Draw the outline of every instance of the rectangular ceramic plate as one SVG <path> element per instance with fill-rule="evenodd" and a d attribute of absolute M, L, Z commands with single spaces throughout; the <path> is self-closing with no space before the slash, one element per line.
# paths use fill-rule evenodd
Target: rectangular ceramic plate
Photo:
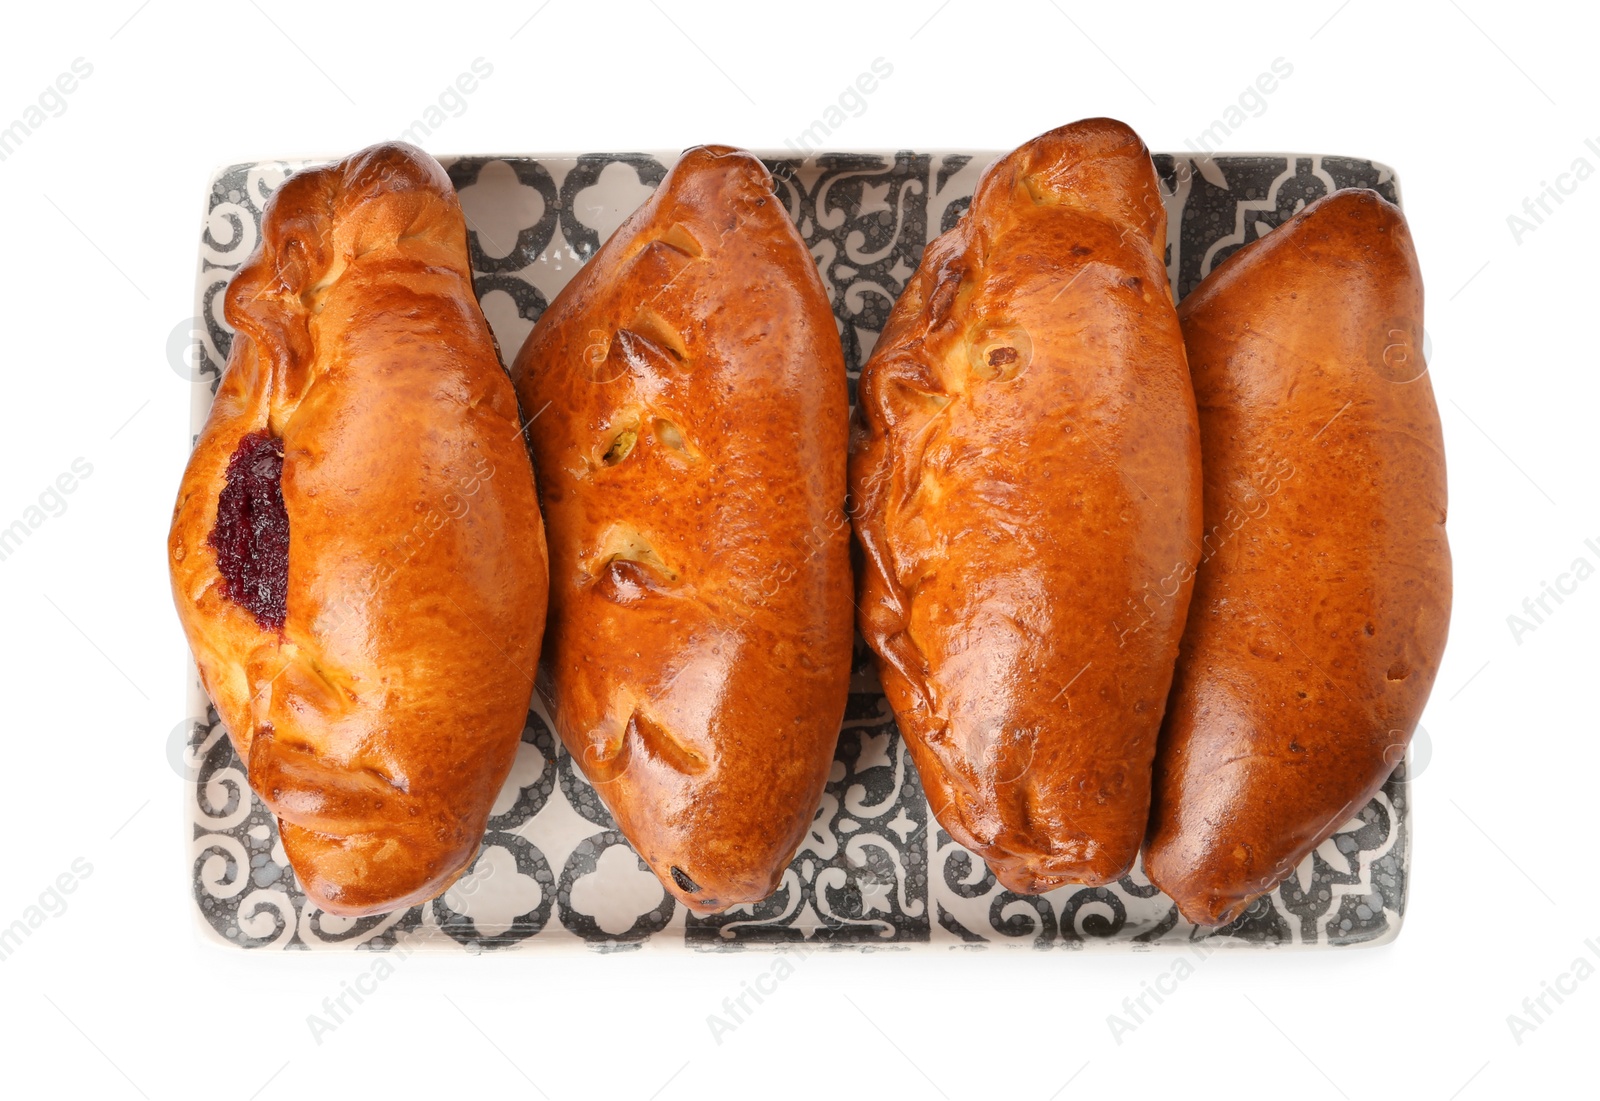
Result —
<path fill-rule="evenodd" d="M 688 912 L 660 888 L 555 738 L 536 697 L 510 779 L 494 806 L 477 864 L 442 898 L 400 912 L 354 920 L 329 916 L 309 906 L 284 858 L 273 815 L 247 788 L 244 770 L 191 669 L 186 754 L 189 845 L 194 903 L 205 935 L 244 948 L 391 948 L 399 941 L 447 950 L 680 947 L 722 950 L 797 943 L 875 948 L 1067 947 L 1184 944 L 1204 936 L 1216 944 L 1333 946 L 1383 943 L 1396 935 L 1405 906 L 1410 832 L 1404 764 L 1372 802 L 1236 923 L 1213 932 L 1188 925 L 1137 868 L 1112 888 L 1064 888 L 1035 898 L 1008 892 L 934 821 L 862 642 L 857 639 L 852 690 L 832 770 L 809 836 L 770 899 L 705 918 Z M 811 249 L 833 302 L 852 383 L 928 241 L 957 222 L 991 153 L 899 152 L 766 156 L 781 198 Z M 467 214 L 475 288 L 507 361 L 565 282 L 663 178 L 675 154 L 600 154 L 546 156 L 472 156 L 444 160 Z M 1156 156 L 1169 218 L 1168 267 L 1179 298 L 1233 251 L 1281 224 L 1306 204 L 1340 187 L 1368 186 L 1399 202 L 1394 173 L 1367 160 L 1316 155 Z M 275 188 L 303 162 L 272 161 L 223 167 L 212 180 L 201 242 L 193 355 L 195 432 L 202 423 L 231 343 L 220 292 L 257 243 L 263 207 Z"/>

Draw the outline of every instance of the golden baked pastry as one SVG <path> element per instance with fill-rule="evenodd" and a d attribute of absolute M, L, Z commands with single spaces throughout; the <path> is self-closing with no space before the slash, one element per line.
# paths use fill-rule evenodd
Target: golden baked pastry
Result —
<path fill-rule="evenodd" d="M 393 910 L 437 896 L 470 864 L 478 849 L 488 812 L 512 764 L 529 705 L 546 605 L 547 562 L 537 500 L 513 391 L 473 292 L 462 211 L 444 169 L 415 147 L 378 145 L 330 166 L 297 173 L 280 187 L 265 210 L 260 246 L 229 284 L 225 309 L 236 336 L 212 409 L 183 476 L 168 541 L 174 599 L 202 679 L 247 768 L 250 785 L 278 817 L 284 849 L 308 898 L 330 913 L 356 915 Z"/>
<path fill-rule="evenodd" d="M 1423 359 L 1423 291 L 1410 235 L 1400 211 L 1369 190 L 1345 190 L 1322 199 L 1221 263 L 1179 307 L 1200 413 L 1205 472 L 1205 545 L 1159 754 L 1145 870 L 1191 923 L 1224 925 L 1281 882 L 1309 853 L 1367 804 L 1402 758 L 1429 693 L 1445 646 L 1451 597 L 1444 456 L 1438 413 Z"/>
<path fill-rule="evenodd" d="M 1106 884 L 1125 874 L 1136 858 L 1147 820 L 1151 762 L 1188 602 L 1200 531 L 1200 457 L 1193 395 L 1162 258 L 1167 224 L 1150 153 L 1122 123 L 1097 118 L 1060 127 L 1001 158 L 984 175 L 963 220 L 929 246 L 862 372 L 850 470 L 856 529 L 865 551 L 859 622 L 939 823 L 959 842 L 982 857 L 1005 888 L 1034 894 L 1069 883 Z"/>
<path fill-rule="evenodd" d="M 814 818 L 833 755 L 848 688 L 852 643 L 846 492 L 847 384 L 834 316 L 814 263 L 756 157 L 724 146 L 687 150 L 651 198 L 616 231 L 550 305 L 518 355 L 512 373 L 525 408 L 539 417 L 530 431 L 548 527 L 553 582 L 542 691 L 560 736 L 633 845 L 673 895 L 698 912 L 756 901 L 771 893 Z"/>

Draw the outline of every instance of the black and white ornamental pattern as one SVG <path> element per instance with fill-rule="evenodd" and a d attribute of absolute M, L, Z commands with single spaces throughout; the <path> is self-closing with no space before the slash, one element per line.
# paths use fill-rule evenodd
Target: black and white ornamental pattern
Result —
<path fill-rule="evenodd" d="M 474 867 L 441 898 L 397 913 L 351 920 L 311 908 L 287 863 L 273 816 L 249 790 L 242 765 L 191 671 L 191 712 L 186 793 L 193 895 L 203 928 L 217 939 L 246 948 L 393 948 L 400 938 L 416 945 L 473 952 L 533 946 L 584 946 L 608 952 L 667 946 L 725 950 L 778 945 L 1080 948 L 1096 944 L 1186 943 L 1202 936 L 1222 945 L 1335 945 L 1385 942 L 1397 932 L 1406 901 L 1410 801 L 1403 763 L 1374 799 L 1236 923 L 1212 932 L 1189 926 L 1137 868 L 1111 888 L 1063 888 L 1039 897 L 1005 891 L 984 864 L 937 827 L 860 638 L 835 762 L 807 838 L 771 898 L 706 918 L 691 914 L 663 890 L 617 829 L 607 809 L 559 744 L 537 698 Z M 838 323 L 852 385 L 927 242 L 957 222 L 990 155 L 901 153 L 768 157 L 778 194 L 815 257 Z M 553 158 L 463 158 L 445 161 L 466 212 L 476 291 L 507 363 L 560 287 L 663 178 L 674 156 L 632 153 Z M 1281 224 L 1308 203 L 1340 187 L 1367 186 L 1398 202 L 1397 181 L 1388 169 L 1364 160 L 1313 156 L 1155 156 L 1170 220 L 1167 267 L 1180 298 L 1232 252 Z M 215 174 L 200 242 L 194 432 L 204 419 L 231 344 L 220 292 L 257 244 L 263 207 L 275 188 L 305 161 L 232 165 Z"/>

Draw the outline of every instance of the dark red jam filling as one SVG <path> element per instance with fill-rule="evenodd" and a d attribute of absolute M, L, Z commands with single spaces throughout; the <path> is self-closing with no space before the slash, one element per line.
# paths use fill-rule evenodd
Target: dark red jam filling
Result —
<path fill-rule="evenodd" d="M 251 612 L 262 628 L 282 630 L 286 616 L 287 566 L 289 543 L 289 525 L 281 490 L 283 455 L 281 441 L 264 429 L 243 437 L 229 461 L 225 484 L 218 501 L 216 521 L 208 540 L 215 553 L 229 599 Z"/>

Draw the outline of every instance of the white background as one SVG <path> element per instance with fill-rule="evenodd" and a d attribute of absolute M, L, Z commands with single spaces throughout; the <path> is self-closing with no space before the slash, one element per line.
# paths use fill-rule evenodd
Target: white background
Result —
<path fill-rule="evenodd" d="M 7 720 L 0 769 L 0 926 L 11 922 L 80 857 L 93 868 L 60 912 L 0 965 L 0 1092 L 15 1096 L 278 1098 L 314 1094 L 683 1098 L 700 1095 L 1067 1098 L 1143 1086 L 1222 1095 L 1528 1097 L 1591 1078 L 1600 981 L 1586 979 L 1518 1043 L 1506 1020 L 1600 941 L 1600 884 L 1592 872 L 1597 720 L 1577 695 L 1596 681 L 1600 578 L 1588 580 L 1518 641 L 1506 619 L 1581 556 L 1600 567 L 1596 458 L 1595 250 L 1600 178 L 1585 179 L 1520 242 L 1506 220 L 1581 157 L 1600 171 L 1593 12 L 1467 0 L 1406 4 L 1329 0 L 1259 6 L 1055 4 L 923 0 L 891 14 L 864 3 L 695 7 L 685 0 L 598 5 L 359 4 L 266 0 L 205 4 L 122 0 L 102 6 L 12 5 L 0 47 L 0 125 L 18 116 L 80 56 L 94 72 L 0 168 L 6 380 L 0 526 L 11 523 L 79 456 L 94 472 L 0 569 Z M 832 139 L 838 148 L 1008 148 L 1060 122 L 1103 113 L 1129 121 L 1155 150 L 1182 151 L 1281 56 L 1294 72 L 1220 148 L 1356 154 L 1395 166 L 1427 280 L 1433 372 L 1449 454 L 1456 592 L 1450 645 L 1425 717 L 1433 754 L 1415 785 L 1414 879 L 1403 935 L 1380 950 L 1217 953 L 1119 1044 L 1105 1019 L 1176 960 L 1162 953 L 815 954 L 720 1045 L 705 1021 L 772 957 L 579 953 L 407 959 L 338 1031 L 313 1040 L 305 1018 L 371 963 L 345 954 L 250 954 L 202 945 L 192 923 L 179 782 L 163 756 L 167 735 L 184 716 L 184 646 L 168 595 L 163 542 L 188 441 L 188 386 L 169 365 L 166 341 L 191 310 L 203 189 L 215 164 L 296 153 L 342 154 L 401 133 L 478 56 L 495 71 L 426 144 L 435 153 L 656 149 L 711 141 L 781 149 L 880 56 L 894 72 Z"/>

